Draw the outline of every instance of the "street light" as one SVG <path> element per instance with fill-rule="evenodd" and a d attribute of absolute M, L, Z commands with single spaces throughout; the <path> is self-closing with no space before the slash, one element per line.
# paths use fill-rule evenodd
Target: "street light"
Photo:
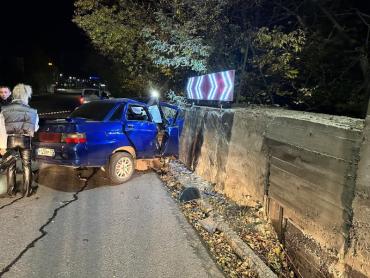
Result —
<path fill-rule="evenodd" d="M 48 66 L 51 66 L 49 67 L 53 66 L 53 63 L 52 62 L 48 62 Z"/>
<path fill-rule="evenodd" d="M 151 97 L 154 99 L 159 99 L 160 95 L 159 91 L 155 89 L 152 89 L 150 92 Z"/>

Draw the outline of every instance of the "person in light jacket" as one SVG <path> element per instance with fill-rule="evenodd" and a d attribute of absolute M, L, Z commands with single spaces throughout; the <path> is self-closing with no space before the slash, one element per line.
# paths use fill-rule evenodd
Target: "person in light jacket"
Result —
<path fill-rule="evenodd" d="M 36 110 L 31 108 L 28 104 L 32 94 L 32 89 L 29 85 L 19 84 L 13 88 L 13 99 L 11 103 L 3 107 L 0 116 L 0 143 L 1 153 L 5 153 L 5 141 L 6 143 L 6 149 L 19 152 L 22 161 L 23 173 L 23 187 L 21 191 L 23 196 L 29 196 L 33 194 L 32 181 L 32 175 L 31 164 L 32 150 L 31 141 L 34 134 L 38 129 L 38 124 L 39 118 Z M 8 184 L 8 195 L 12 196 L 17 193 L 16 184 L 16 166 L 14 162 L 13 164 L 9 166 L 7 174 Z"/>

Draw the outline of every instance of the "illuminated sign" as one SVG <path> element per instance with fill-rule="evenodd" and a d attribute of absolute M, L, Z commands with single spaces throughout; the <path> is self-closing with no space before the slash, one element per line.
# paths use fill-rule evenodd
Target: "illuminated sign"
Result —
<path fill-rule="evenodd" d="M 195 100 L 199 100 L 222 101 L 229 102 L 233 101 L 234 92 L 234 88 L 235 70 L 231 70 L 194 77 L 189 78 L 187 84 L 187 95 L 188 99 Z"/>

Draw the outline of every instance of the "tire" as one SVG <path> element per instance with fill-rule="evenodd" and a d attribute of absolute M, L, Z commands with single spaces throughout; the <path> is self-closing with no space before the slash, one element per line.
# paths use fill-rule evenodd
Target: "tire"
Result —
<path fill-rule="evenodd" d="M 125 182 L 129 180 L 132 176 L 135 170 L 135 162 L 133 157 L 129 154 L 125 152 L 119 152 L 112 155 L 109 161 L 107 169 L 107 173 L 110 180 L 115 184 L 120 184 Z"/>

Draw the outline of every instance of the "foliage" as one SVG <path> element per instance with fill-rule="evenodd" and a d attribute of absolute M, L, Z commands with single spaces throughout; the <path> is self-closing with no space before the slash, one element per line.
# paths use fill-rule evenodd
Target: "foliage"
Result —
<path fill-rule="evenodd" d="M 75 13 L 74 22 L 85 31 L 95 46 L 105 55 L 111 58 L 117 64 L 121 66 L 121 72 L 120 72 L 123 88 L 130 91 L 142 90 L 147 86 L 147 81 L 151 78 L 155 79 L 156 75 L 148 55 L 148 48 L 141 34 L 141 30 L 150 23 L 149 11 L 139 4 L 132 1 L 79 0 L 75 4 Z"/>
<path fill-rule="evenodd" d="M 183 28 L 171 28 L 174 24 L 171 19 L 165 16 L 160 11 L 156 15 L 156 19 L 158 30 L 156 30 L 152 27 L 147 27 L 143 29 L 143 36 L 147 41 L 146 43 L 151 50 L 150 57 L 155 65 L 161 66 L 165 69 L 171 68 L 176 69 L 180 67 L 187 68 L 196 72 L 203 73 L 207 72 L 207 59 L 209 56 L 210 47 L 204 44 L 202 38 L 193 35 L 188 29 Z M 163 38 L 160 37 L 162 34 Z"/>
<path fill-rule="evenodd" d="M 157 1 L 101 0 L 77 0 L 74 20 L 87 34 L 95 46 L 104 54 L 116 62 L 121 68 L 122 86 L 133 91 L 143 90 L 149 82 L 164 84 L 165 89 L 183 90 L 186 78 L 194 75 L 230 69 L 236 69 L 236 102 L 243 102 L 277 104 L 306 110 L 360 116 L 364 115 L 370 88 L 369 44 L 370 36 L 370 5 L 346 1 L 288 0 L 161 0 Z"/>
<path fill-rule="evenodd" d="M 188 103 L 187 98 L 183 96 L 179 95 L 176 94 L 173 90 L 169 90 L 167 94 L 166 93 L 166 97 L 168 101 L 168 102 L 176 105 L 180 107 L 185 107 Z"/>
<path fill-rule="evenodd" d="M 295 84 L 300 72 L 300 59 L 299 54 L 301 53 L 305 43 L 305 33 L 300 29 L 287 33 L 282 31 L 277 28 L 270 29 L 266 27 L 261 27 L 251 35 L 251 46 L 254 50 L 254 54 L 248 61 L 252 68 L 245 76 L 245 82 L 249 84 L 253 90 L 250 95 L 257 94 L 260 102 L 267 102 L 276 101 L 278 97 L 289 97 L 290 101 L 298 101 L 302 98 L 300 93 L 295 93 Z M 254 83 L 264 84 L 264 86 L 251 86 Z M 249 87 L 244 90 L 248 92 Z M 274 95 L 274 99 L 270 98 Z"/>

